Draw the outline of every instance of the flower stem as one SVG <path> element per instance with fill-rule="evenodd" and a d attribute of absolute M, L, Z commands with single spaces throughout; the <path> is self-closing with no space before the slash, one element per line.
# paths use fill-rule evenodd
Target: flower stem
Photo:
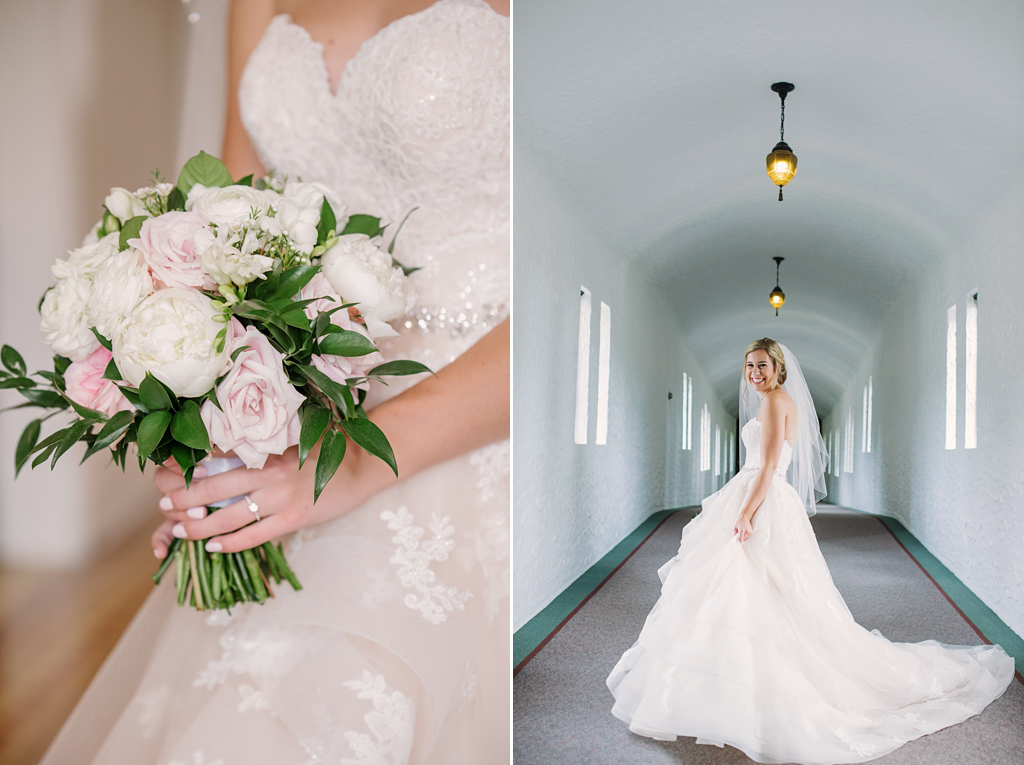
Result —
<path fill-rule="evenodd" d="M 193 597 L 196 603 L 197 610 L 204 611 L 203 595 L 201 589 L 198 567 L 196 559 L 196 543 L 193 541 L 187 545 L 190 567 Z"/>

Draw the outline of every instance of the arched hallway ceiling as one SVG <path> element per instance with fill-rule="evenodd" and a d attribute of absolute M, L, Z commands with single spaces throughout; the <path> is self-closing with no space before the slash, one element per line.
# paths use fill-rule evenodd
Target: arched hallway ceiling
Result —
<path fill-rule="evenodd" d="M 1024 1 L 982 0 L 973 3 L 868 0 L 856 3 L 731 0 L 725 2 L 573 0 L 516 2 L 514 52 L 515 151 L 526 161 L 537 162 L 582 218 L 664 289 L 689 330 L 687 339 L 724 403 L 734 411 L 742 346 L 767 333 L 797 349 L 822 416 L 829 412 L 878 335 L 886 310 L 915 284 L 922 271 L 964 240 L 1024 168 Z M 780 205 L 763 160 L 778 139 L 779 98 L 768 86 L 782 79 L 797 85 L 787 100 L 786 137 L 800 163 Z M 774 280 L 773 255 L 784 256 L 780 281 L 788 300 L 777 319 L 766 301 Z"/>

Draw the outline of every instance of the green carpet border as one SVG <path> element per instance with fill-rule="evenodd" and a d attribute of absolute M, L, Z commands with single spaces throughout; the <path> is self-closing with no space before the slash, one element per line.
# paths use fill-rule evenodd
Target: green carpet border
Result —
<path fill-rule="evenodd" d="M 1015 661 L 1018 677 L 1024 674 L 1024 640 L 1006 624 L 976 595 L 965 585 L 904 526 L 898 519 L 840 505 L 833 506 L 876 518 L 889 530 L 905 550 L 934 582 L 966 620 L 972 625 L 982 638 L 991 643 L 1000 645 Z"/>
<path fill-rule="evenodd" d="M 513 661 L 514 673 L 544 645 L 551 636 L 555 633 L 646 540 L 672 514 L 684 510 L 692 510 L 696 507 L 666 509 L 653 513 L 632 532 L 573 582 L 534 617 L 513 634 Z"/>
<path fill-rule="evenodd" d="M 654 532 L 670 515 L 683 510 L 696 510 L 696 507 L 675 508 L 655 512 L 557 596 L 539 613 L 513 634 L 513 660 L 514 674 L 571 618 L 600 587 Z M 864 511 L 851 507 L 830 503 L 839 508 L 878 519 L 985 641 L 999 645 L 1014 659 L 1019 679 L 1024 683 L 1024 641 L 942 563 L 897 519 Z"/>

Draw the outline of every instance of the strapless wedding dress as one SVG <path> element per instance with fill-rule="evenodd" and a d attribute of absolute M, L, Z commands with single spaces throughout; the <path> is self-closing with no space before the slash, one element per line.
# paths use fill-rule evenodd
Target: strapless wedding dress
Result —
<path fill-rule="evenodd" d="M 856 623 L 832 581 L 799 496 L 784 478 L 792 455 L 787 441 L 765 500 L 754 517 L 752 536 L 742 544 L 732 534 L 739 512 L 759 468 L 760 424 L 751 418 L 740 433 L 747 450 L 747 463 L 722 489 L 704 500 L 701 513 L 684 528 L 678 555 L 658 571 L 663 581 L 662 595 L 648 617 L 636 644 L 623 655 L 606 681 L 616 700 L 612 711 L 638 734 L 661 740 L 692 735 L 700 743 L 735 746 L 756 761 L 766 763 L 851 763 L 867 761 L 888 753 L 906 742 L 970 718 L 1003 693 L 1013 676 L 1014 662 L 999 646 L 950 647 L 930 640 L 915 644 L 893 643 Z"/>
<path fill-rule="evenodd" d="M 509 451 L 507 442 L 488 447 L 414 475 L 347 516 L 298 533 L 287 544 L 288 559 L 305 588 L 300 593 L 282 585 L 271 602 L 210 616 L 175 606 L 172 576 L 146 602 L 48 753 L 47 763 L 198 765 L 384 764 L 488 765 L 509 759 Z M 422 268 L 411 277 L 420 299 L 416 310 L 399 324 L 400 335 L 382 346 L 387 357 L 418 359 L 436 369 L 451 361 L 507 316 L 509 300 L 509 21 L 481 0 L 440 0 L 425 10 L 398 20 L 364 43 L 332 93 L 320 46 L 286 16 L 275 17 L 248 62 L 238 94 L 243 121 L 265 166 L 290 177 L 324 182 L 354 211 L 380 215 L 394 227 L 415 206 L 394 253 L 403 264 Z M 400 381 L 383 390 L 392 396 L 414 381 Z"/>

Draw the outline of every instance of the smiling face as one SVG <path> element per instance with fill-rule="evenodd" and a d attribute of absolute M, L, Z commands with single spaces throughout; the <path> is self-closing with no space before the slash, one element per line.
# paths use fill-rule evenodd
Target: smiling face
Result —
<path fill-rule="evenodd" d="M 776 375 L 775 366 L 768 352 L 764 350 L 756 350 L 746 354 L 745 373 L 747 382 L 753 390 L 759 393 L 764 393 L 772 388 Z"/>

